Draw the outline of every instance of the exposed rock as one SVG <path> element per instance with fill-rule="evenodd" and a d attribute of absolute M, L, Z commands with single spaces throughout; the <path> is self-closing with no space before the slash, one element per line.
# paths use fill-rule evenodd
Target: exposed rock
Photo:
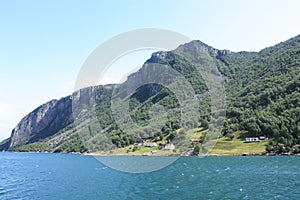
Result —
<path fill-rule="evenodd" d="M 11 137 L 5 140 L 0 143 L 0 151 L 4 150 L 8 150 L 18 145 L 22 144 L 33 143 L 42 139 L 53 135 L 70 124 L 74 122 L 75 117 L 79 117 L 88 110 L 83 108 L 89 108 L 94 106 L 95 102 L 100 100 L 105 96 L 101 93 L 96 90 L 102 87 L 108 89 L 114 87 L 114 85 L 107 85 L 105 86 L 87 87 L 75 92 L 71 96 L 64 97 L 58 100 L 52 100 L 40 106 L 24 117 L 12 131 Z"/>
<path fill-rule="evenodd" d="M 34 142 L 42 138 L 44 138 L 53 134 L 73 121 L 72 110 L 72 103 L 71 96 L 67 96 L 58 100 L 52 100 L 40 106 L 23 118 L 19 123 L 12 131 L 10 139 L 0 145 L 0 150 L 6 150 L 25 142 L 30 142 L 28 143 Z"/>
<path fill-rule="evenodd" d="M 90 109 L 95 107 L 97 101 L 101 101 L 105 96 L 105 94 L 100 92 L 101 88 L 110 89 L 114 87 L 114 85 L 87 87 L 75 92 L 71 95 L 60 99 L 61 100 L 52 100 L 40 106 L 23 118 L 16 127 L 12 130 L 11 137 L 0 143 L 0 150 L 8 150 L 18 145 L 23 144 L 33 143 L 42 139 L 46 138 L 55 134 L 85 114 L 90 111 Z M 217 50 L 199 41 L 193 41 L 189 43 L 181 45 L 177 50 L 170 52 L 166 52 L 160 51 L 152 54 L 151 58 L 147 61 L 141 70 L 137 73 L 134 73 L 128 77 L 132 81 L 137 81 L 137 79 L 143 79 L 140 81 L 145 81 L 153 68 L 147 67 L 147 63 L 157 63 L 164 64 L 164 60 L 172 55 L 172 52 L 180 51 L 179 54 L 183 52 L 189 52 L 189 57 L 191 56 L 197 59 L 199 52 L 204 51 L 214 56 L 222 56 L 230 53 L 230 51 L 224 50 Z M 74 133 L 69 130 L 61 133 L 61 136 L 56 136 L 48 143 L 50 146 L 59 143 L 61 140 L 69 138 Z M 152 85 L 150 90 L 154 93 L 161 89 L 160 85 L 156 86 Z"/>

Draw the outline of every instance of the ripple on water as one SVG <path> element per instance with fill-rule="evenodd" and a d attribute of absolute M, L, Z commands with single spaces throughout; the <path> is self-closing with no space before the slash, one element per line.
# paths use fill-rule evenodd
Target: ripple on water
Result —
<path fill-rule="evenodd" d="M 101 164 L 91 157 L 85 156 L 58 154 L 24 154 L 0 153 L 0 199 L 77 199 L 158 199 L 164 197 L 169 197 L 173 199 L 275 199 L 291 198 L 289 199 L 298 199 L 299 195 L 295 189 L 300 187 L 300 180 L 298 175 L 300 174 L 300 157 L 292 157 L 286 158 L 276 157 L 209 157 L 202 159 L 197 159 L 190 157 L 181 158 L 168 167 L 154 172 L 141 174 L 133 174 L 120 172 L 109 168 Z"/>

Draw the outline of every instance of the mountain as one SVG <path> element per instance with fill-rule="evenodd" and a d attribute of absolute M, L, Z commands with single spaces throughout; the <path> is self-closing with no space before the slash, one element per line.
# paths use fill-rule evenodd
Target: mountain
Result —
<path fill-rule="evenodd" d="M 17 126 L 12 130 L 11 137 L 7 140 L 1 144 L 0 148 L 9 149 L 15 146 L 26 143 L 30 143 L 35 142 L 42 138 L 46 138 L 46 137 L 50 136 L 66 126 L 73 122 L 72 109 L 72 101 L 71 96 L 63 98 L 59 100 L 52 100 L 40 106 L 23 118 Z"/>
<path fill-rule="evenodd" d="M 181 45 L 173 51 L 153 53 L 138 72 L 131 74 L 123 84 L 89 87 L 75 92 L 71 95 L 58 100 L 53 100 L 39 107 L 24 117 L 13 130 L 10 137 L 0 143 L 0 150 L 31 151 L 76 152 L 89 152 L 111 150 L 139 143 L 145 139 L 156 141 L 171 142 L 178 146 L 192 147 L 187 136 L 188 131 L 198 127 L 213 132 L 218 132 L 218 127 L 211 127 L 207 124 L 222 124 L 222 136 L 229 138 L 235 137 L 238 131 L 240 140 L 249 137 L 265 136 L 269 138 L 265 151 L 280 153 L 288 152 L 299 153 L 300 139 L 300 80 L 300 35 L 258 52 L 234 52 L 227 50 L 218 50 L 199 41 L 194 41 Z M 226 105 L 222 105 L 222 93 L 226 93 Z M 226 106 L 226 119 L 221 118 Z M 194 115 L 188 114 L 196 111 L 200 113 Z M 208 134 L 203 132 L 201 140 Z M 205 140 L 200 146 L 205 147 Z"/>

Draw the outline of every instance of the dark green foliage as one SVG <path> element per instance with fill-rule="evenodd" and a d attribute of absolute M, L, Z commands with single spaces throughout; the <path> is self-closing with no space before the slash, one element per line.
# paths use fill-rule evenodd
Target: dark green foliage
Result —
<path fill-rule="evenodd" d="M 134 136 L 126 134 L 119 130 L 114 130 L 109 137 L 113 144 L 117 146 L 115 147 L 121 148 L 119 147 L 124 147 L 135 143 L 137 140 Z"/>
<path fill-rule="evenodd" d="M 103 128 L 104 128 L 114 123 L 114 122 L 111 109 L 111 101 L 112 89 L 108 89 L 103 87 L 99 87 L 97 90 L 97 94 L 103 98 L 97 100 L 96 108 L 96 112 L 97 118 L 102 129 Z"/>
<path fill-rule="evenodd" d="M 203 119 L 203 121 L 202 119 L 200 123 L 201 127 L 203 127 L 204 129 L 208 129 L 209 125 L 209 121 L 208 123 L 207 119 Z"/>
<path fill-rule="evenodd" d="M 173 52 L 167 52 L 164 58 L 159 60 L 155 59 L 152 58 L 147 61 L 147 63 L 152 63 L 167 64 L 182 75 L 183 75 L 185 79 L 189 81 L 189 82 L 193 88 L 196 94 L 200 94 L 206 91 L 207 87 L 204 80 L 201 75 L 197 69 L 197 67 L 195 66 L 186 58 Z"/>
<path fill-rule="evenodd" d="M 51 149 L 46 142 L 37 142 L 35 143 L 29 144 L 17 146 L 12 149 L 11 150 L 11 151 L 28 152 L 50 152 L 51 150 Z"/>
<path fill-rule="evenodd" d="M 252 53 L 244 52 L 231 54 L 222 58 L 229 69 L 221 69 L 226 75 L 233 78 L 227 85 L 228 106 L 227 115 L 228 119 L 224 129 L 224 135 L 229 134 L 237 130 L 243 130 L 248 131 L 248 136 L 258 136 L 263 135 L 274 139 L 273 143 L 278 143 L 283 144 L 274 149 L 278 153 L 289 151 L 293 145 L 299 144 L 300 102 L 299 103 L 300 91 L 300 56 L 299 52 L 300 48 L 300 37 L 298 36 L 284 43 L 265 49 L 258 53 Z M 268 145 L 266 151 L 273 151 L 273 145 Z"/>
<path fill-rule="evenodd" d="M 200 151 L 200 147 L 199 144 L 196 144 L 194 148 L 194 151 L 195 155 L 198 155 Z"/>
<path fill-rule="evenodd" d="M 171 141 L 175 138 L 176 134 L 175 132 L 171 132 L 167 138 L 168 141 Z"/>
<path fill-rule="evenodd" d="M 88 150 L 84 145 L 81 139 L 78 135 L 76 135 L 74 136 L 68 140 L 64 142 L 55 149 L 54 152 L 78 152 L 83 153 L 88 151 Z"/>
<path fill-rule="evenodd" d="M 198 41 L 194 41 L 195 44 L 209 49 L 210 57 L 224 77 L 227 101 L 226 118 L 223 131 L 223 135 L 232 140 L 236 131 L 242 131 L 240 139 L 247 137 L 264 136 L 269 137 L 269 143 L 266 147 L 266 151 L 280 153 L 290 152 L 299 153 L 300 133 L 300 35 L 287 41 L 258 52 L 225 52 L 218 51 Z M 97 93 L 100 98 L 97 99 L 96 112 L 97 119 L 102 129 L 109 127 L 106 134 L 110 141 L 117 147 L 124 147 L 146 138 L 158 141 L 163 138 L 172 141 L 176 136 L 176 132 L 181 126 L 181 115 L 179 102 L 175 94 L 166 87 L 156 84 L 148 84 L 136 89 L 134 94 L 130 96 L 129 107 L 130 115 L 134 123 L 141 127 L 139 137 L 126 134 L 116 125 L 111 109 L 112 88 L 98 87 Z M 166 52 L 163 57 L 152 57 L 146 62 L 165 64 L 178 72 L 190 83 L 196 94 L 202 94 L 208 90 L 204 80 L 199 71 L 201 64 L 205 63 L 206 57 L 202 63 L 195 63 L 190 56 L 185 57 L 178 55 L 174 52 Z M 166 122 L 160 130 L 149 135 L 152 130 L 148 126 L 151 119 L 149 112 L 153 105 L 163 106 L 168 113 Z M 198 102 L 200 115 L 197 122 L 187 122 L 208 129 L 211 118 L 210 109 L 211 97 L 207 97 Z M 60 144 L 55 150 L 61 152 L 82 152 L 86 151 L 78 136 Z M 91 124 L 85 131 L 92 135 L 98 133 L 94 129 L 95 124 Z M 32 142 L 39 141 L 47 136 L 48 132 L 46 129 L 41 138 L 31 138 Z M 184 49 L 192 55 L 194 49 Z M 26 146 L 27 149 L 34 149 L 36 146 Z M 199 146 L 195 146 L 195 154 Z"/>

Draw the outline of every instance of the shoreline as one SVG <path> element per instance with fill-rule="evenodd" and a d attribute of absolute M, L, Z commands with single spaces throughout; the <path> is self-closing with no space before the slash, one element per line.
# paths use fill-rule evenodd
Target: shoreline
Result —
<path fill-rule="evenodd" d="M 127 153 L 119 154 L 115 154 L 95 153 L 97 152 L 92 153 L 88 153 L 70 152 L 42 152 L 36 151 L 38 152 L 32 151 L 25 152 L 13 151 L 0 151 L 3 153 L 32 153 L 51 154 L 69 154 L 73 155 L 92 156 L 127 156 L 132 157 L 130 156 L 150 157 L 204 157 L 209 156 L 209 157 L 238 156 L 285 156 L 300 156 L 300 154 L 291 154 L 285 153 L 281 154 L 271 153 L 251 153 L 233 154 L 207 154 L 191 155 L 171 154 L 146 154 L 142 155 L 138 154 L 125 154 Z"/>
<path fill-rule="evenodd" d="M 133 154 L 110 154 L 92 153 L 84 153 L 79 155 L 90 156 L 132 156 L 151 157 L 203 157 L 210 156 L 214 157 L 233 156 L 300 156 L 300 154 L 284 154 L 266 153 L 255 153 L 231 154 L 208 154 L 190 155 L 171 154 L 154 154 L 148 155 L 150 154 L 145 155 Z M 70 153 L 73 154 L 79 154 L 77 153 Z"/>

